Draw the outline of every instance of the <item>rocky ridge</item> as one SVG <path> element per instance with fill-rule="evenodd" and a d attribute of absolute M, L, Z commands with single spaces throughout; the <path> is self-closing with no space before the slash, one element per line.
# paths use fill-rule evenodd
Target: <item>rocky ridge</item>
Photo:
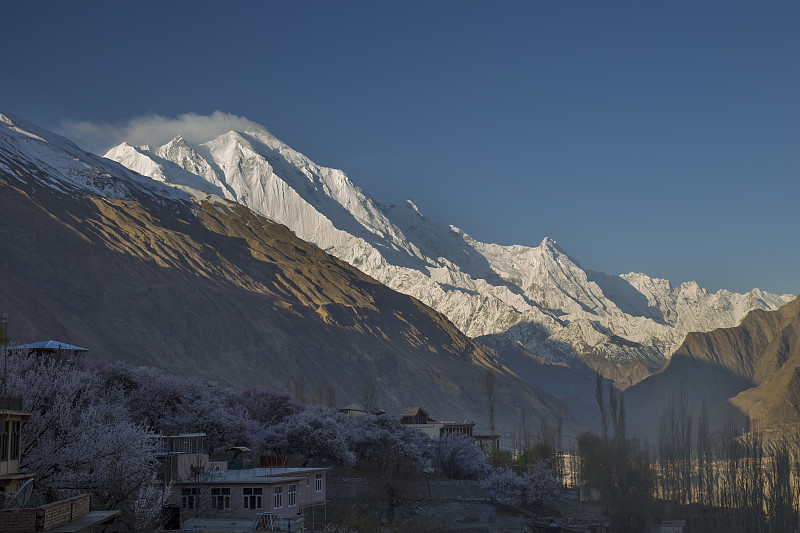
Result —
<path fill-rule="evenodd" d="M 637 273 L 614 276 L 585 269 L 551 239 L 545 238 L 538 247 L 506 246 L 479 242 L 458 228 L 427 219 L 411 201 L 399 206 L 382 204 L 366 196 L 343 171 L 322 167 L 263 130 L 232 131 L 203 143 L 191 146 L 179 136 L 161 147 L 118 145 L 107 152 L 105 156 L 158 181 L 194 185 L 241 203 L 259 213 L 288 226 L 298 237 L 313 243 L 392 288 L 420 300 L 446 315 L 465 334 L 491 342 L 493 335 L 516 343 L 552 361 L 574 361 L 575 356 L 625 387 L 661 367 L 688 332 L 736 326 L 751 309 L 775 309 L 790 300 L 793 295 L 776 295 L 755 289 L 743 295 L 722 290 L 712 294 L 690 281 L 673 288 L 669 281 Z"/>
<path fill-rule="evenodd" d="M 800 302 L 798 298 L 775 311 L 754 310 L 748 314 L 738 327 L 717 329 L 704 333 L 690 333 L 662 370 L 625 391 L 623 395 L 629 408 L 628 413 L 632 426 L 638 428 L 645 436 L 654 437 L 665 399 L 672 395 L 683 394 L 688 404 L 696 413 L 704 403 L 716 425 L 731 421 L 747 428 L 749 423 L 756 423 L 772 434 L 794 433 L 800 423 Z"/>

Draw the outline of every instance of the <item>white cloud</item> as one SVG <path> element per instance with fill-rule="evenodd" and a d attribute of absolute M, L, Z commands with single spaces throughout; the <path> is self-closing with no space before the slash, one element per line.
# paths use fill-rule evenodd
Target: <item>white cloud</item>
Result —
<path fill-rule="evenodd" d="M 250 128 L 266 129 L 265 127 L 244 117 L 218 111 L 214 111 L 211 115 L 201 115 L 194 113 L 180 114 L 173 118 L 155 114 L 151 114 L 132 118 L 124 122 L 115 124 L 70 120 L 63 120 L 59 128 L 59 133 L 69 138 L 85 149 L 101 155 L 110 148 L 124 141 L 134 145 L 148 144 L 152 146 L 162 145 L 180 134 L 191 144 L 198 144 L 212 139 L 231 130 L 244 130 Z"/>

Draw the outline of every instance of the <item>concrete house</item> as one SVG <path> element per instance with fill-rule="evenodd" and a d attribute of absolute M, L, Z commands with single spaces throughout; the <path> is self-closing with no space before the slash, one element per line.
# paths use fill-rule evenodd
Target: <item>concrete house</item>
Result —
<path fill-rule="evenodd" d="M 440 421 L 431 418 L 427 411 L 420 407 L 405 407 L 401 414 L 401 423 L 410 427 L 421 430 L 434 440 L 437 440 L 443 436 L 453 434 L 459 434 L 472 438 L 475 423 L 466 421 L 459 423 L 452 421 Z"/>
<path fill-rule="evenodd" d="M 373 408 L 372 410 L 368 410 L 360 404 L 354 403 L 339 409 L 338 412 L 348 415 L 351 418 L 368 414 L 379 416 L 387 413 L 383 410 L 378 408 Z"/>
<path fill-rule="evenodd" d="M 211 471 L 217 471 L 227 470 L 227 461 L 212 462 L 204 449 L 205 433 L 188 433 L 175 435 L 159 435 L 158 449 L 155 455 L 160 465 L 159 472 L 159 477 L 166 482 L 190 479 L 198 475 Z"/>
<path fill-rule="evenodd" d="M 295 518 L 301 516 L 306 508 L 326 505 L 326 468 L 285 468 L 261 468 L 213 472 L 191 479 L 175 481 L 173 487 L 175 503 L 180 503 L 182 515 L 187 518 L 191 516 L 222 518 L 234 518 L 254 520 L 266 513 L 278 518 Z"/>
<path fill-rule="evenodd" d="M 493 444 L 499 445 L 499 435 L 492 435 L 478 434 L 474 433 L 474 429 L 475 423 L 464 421 L 460 423 L 453 421 L 443 421 L 432 419 L 428 413 L 421 407 L 405 407 L 401 413 L 401 424 L 420 430 L 426 434 L 432 439 L 437 440 L 445 436 L 454 434 L 463 435 L 471 439 L 473 443 L 482 449 Z"/>
<path fill-rule="evenodd" d="M 327 502 L 326 468 L 272 467 L 229 470 L 226 461 L 211 461 L 203 448 L 205 433 L 200 433 L 161 436 L 161 445 L 157 458 L 161 462 L 164 480 L 172 483 L 171 503 L 179 508 L 184 527 L 221 527 L 219 522 L 224 520 L 228 524 L 244 520 L 249 526 L 257 523 L 274 530 L 295 531 L 302 528 L 307 514 L 324 513 Z"/>

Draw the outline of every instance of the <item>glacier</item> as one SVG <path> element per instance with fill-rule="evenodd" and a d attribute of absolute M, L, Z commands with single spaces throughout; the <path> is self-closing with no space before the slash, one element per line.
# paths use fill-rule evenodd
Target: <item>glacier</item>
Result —
<path fill-rule="evenodd" d="M 445 315 L 453 324 L 470 337 L 481 337 L 492 343 L 515 342 L 554 362 L 593 357 L 616 363 L 643 361 L 653 370 L 661 365 L 681 343 L 688 332 L 736 326 L 751 309 L 774 310 L 794 298 L 791 294 L 778 295 L 755 289 L 743 294 L 723 290 L 711 293 L 692 281 L 673 286 L 669 281 L 637 273 L 612 275 L 585 269 L 548 237 L 535 247 L 517 245 L 505 246 L 477 241 L 460 229 L 425 217 L 411 200 L 402 205 L 389 205 L 368 197 L 343 171 L 320 166 L 262 129 L 229 132 L 201 143 L 188 144 L 181 135 L 161 146 L 133 146 L 124 142 L 110 149 L 104 156 L 159 182 L 200 189 L 245 205 L 256 212 L 287 226 L 299 237 L 314 244 L 399 292 L 411 295 Z"/>

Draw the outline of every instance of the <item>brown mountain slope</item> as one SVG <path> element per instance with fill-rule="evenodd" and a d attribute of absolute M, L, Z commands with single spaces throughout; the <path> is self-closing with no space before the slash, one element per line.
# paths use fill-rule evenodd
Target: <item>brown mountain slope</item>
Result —
<path fill-rule="evenodd" d="M 652 436 L 657 429 L 658 420 L 671 395 L 683 388 L 689 401 L 697 408 L 704 401 L 718 424 L 731 415 L 744 424 L 745 415 L 764 424 L 769 431 L 797 430 L 800 426 L 800 336 L 800 297 L 775 311 L 752 310 L 738 327 L 719 329 L 706 333 L 691 333 L 661 371 L 627 390 L 624 394 L 632 426 L 640 428 L 641 434 Z"/>
<path fill-rule="evenodd" d="M 765 349 L 756 373 L 758 386 L 742 392 L 732 399 L 731 403 L 740 410 L 761 421 L 766 429 L 777 432 L 787 429 L 793 432 L 800 428 L 800 298 L 781 309 L 784 322 L 779 335 L 773 337 Z"/>
<path fill-rule="evenodd" d="M 497 363 L 491 350 L 465 337 L 441 315 L 412 298 L 395 292 L 295 236 L 283 226 L 271 222 L 239 205 L 209 197 L 200 202 L 162 199 L 125 182 L 125 176 L 93 169 L 94 187 L 128 189 L 119 199 L 100 197 L 55 178 L 50 167 L 0 145 L 0 308 L 11 315 L 11 336 L 22 341 L 57 339 L 91 348 L 93 356 L 160 367 L 170 371 L 198 376 L 236 387 L 267 387 L 290 391 L 304 377 L 307 398 L 326 385 L 334 388 L 339 405 L 358 401 L 366 383 L 375 382 L 380 406 L 394 412 L 406 405 L 423 405 L 434 417 L 486 421 L 485 369 L 496 370 L 497 417 L 503 425 L 516 426 L 521 408 L 530 416 L 549 416 L 564 409 L 560 401 L 528 384 Z M 59 184 L 56 188 L 45 185 L 46 178 Z"/>

